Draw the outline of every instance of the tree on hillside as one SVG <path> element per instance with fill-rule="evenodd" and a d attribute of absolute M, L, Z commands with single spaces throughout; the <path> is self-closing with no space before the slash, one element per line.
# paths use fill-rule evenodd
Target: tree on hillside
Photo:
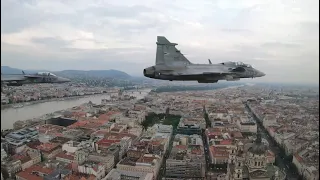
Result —
<path fill-rule="evenodd" d="M 168 106 L 166 109 L 166 115 L 168 116 L 170 112 L 170 110 Z"/>
<path fill-rule="evenodd" d="M 209 118 L 208 113 L 207 114 L 206 109 L 204 105 L 203 108 L 204 118 L 205 120 L 207 129 L 209 127 L 211 127 L 211 122 Z"/>
<path fill-rule="evenodd" d="M 209 118 L 208 113 L 206 113 L 205 112 L 204 117 L 206 124 L 207 129 L 209 127 L 211 127 L 211 122 Z"/>

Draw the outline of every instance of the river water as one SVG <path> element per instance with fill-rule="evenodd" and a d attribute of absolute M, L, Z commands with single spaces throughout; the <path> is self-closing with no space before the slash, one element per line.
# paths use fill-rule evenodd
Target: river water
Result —
<path fill-rule="evenodd" d="M 77 99 L 73 99 L 62 101 L 56 101 L 46 102 L 38 104 L 29 105 L 22 108 L 18 108 L 16 109 L 12 108 L 1 110 L 1 130 L 13 128 L 13 124 L 17 121 L 22 120 L 26 120 L 39 117 L 49 113 L 53 113 L 53 112 L 62 110 L 74 107 L 90 101 L 96 104 L 100 104 L 102 99 L 105 99 L 111 97 L 107 94 L 102 94 L 104 95 L 99 95 L 89 96 Z M 140 99 L 147 95 L 151 90 L 152 89 L 142 89 L 144 90 L 126 92 L 126 94 L 137 97 L 137 99 Z"/>

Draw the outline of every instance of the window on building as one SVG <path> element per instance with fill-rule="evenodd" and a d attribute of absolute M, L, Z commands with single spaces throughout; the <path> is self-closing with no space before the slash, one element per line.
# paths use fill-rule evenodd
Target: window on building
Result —
<path fill-rule="evenodd" d="M 257 162 L 255 162 L 255 166 L 257 166 Z"/>

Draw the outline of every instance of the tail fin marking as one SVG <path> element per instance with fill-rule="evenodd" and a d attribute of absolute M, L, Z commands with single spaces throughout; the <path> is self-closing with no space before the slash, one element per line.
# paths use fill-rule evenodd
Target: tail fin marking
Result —
<path fill-rule="evenodd" d="M 175 46 L 179 44 L 173 43 L 172 43 L 169 41 L 163 36 L 158 36 L 156 45 L 157 43 L 156 61 L 156 65 L 163 64 L 163 65 L 174 66 L 184 66 L 188 64 L 192 64 Z"/>

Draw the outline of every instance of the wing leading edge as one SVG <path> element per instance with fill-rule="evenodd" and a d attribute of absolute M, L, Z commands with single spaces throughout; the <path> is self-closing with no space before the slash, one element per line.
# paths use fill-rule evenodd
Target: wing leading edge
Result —
<path fill-rule="evenodd" d="M 14 81 L 24 81 L 27 79 L 22 75 L 1 75 L 1 80 L 2 82 L 6 82 L 7 80 L 7 82 Z"/>

